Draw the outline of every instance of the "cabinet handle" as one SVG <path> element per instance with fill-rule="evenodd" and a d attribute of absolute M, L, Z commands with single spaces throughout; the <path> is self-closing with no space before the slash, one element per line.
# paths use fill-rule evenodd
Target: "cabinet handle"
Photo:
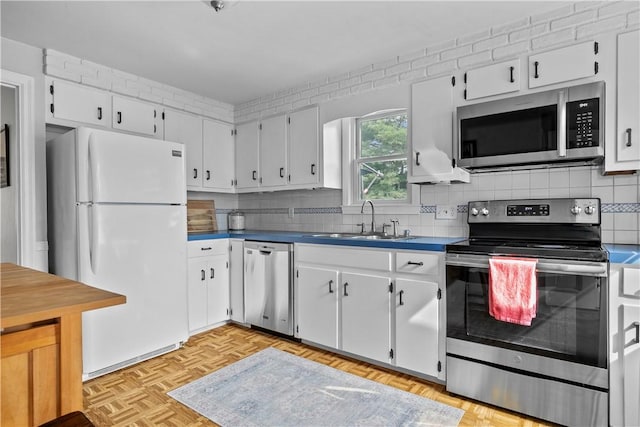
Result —
<path fill-rule="evenodd" d="M 255 171 L 252 171 L 252 180 L 255 180 L 253 181 L 257 180 L 256 173 L 257 175 L 257 171 L 253 170 Z"/>
<path fill-rule="evenodd" d="M 316 169 L 316 164 L 311 164 L 311 175 L 315 175 L 316 174 L 315 167 Z"/>
<path fill-rule="evenodd" d="M 120 124 L 122 123 L 122 113 L 118 111 L 117 114 L 117 123 Z"/>
<path fill-rule="evenodd" d="M 203 247 L 202 246 L 201 251 L 205 251 L 212 250 L 212 247 Z"/>
<path fill-rule="evenodd" d="M 344 292 L 343 296 L 349 296 L 349 295 L 347 291 L 348 282 L 345 282 L 343 286 Z"/>
<path fill-rule="evenodd" d="M 153 129 L 154 135 L 157 131 L 157 127 L 154 123 L 154 131 Z"/>
<path fill-rule="evenodd" d="M 206 179 L 207 181 L 210 180 L 210 170 L 207 170 L 206 173 Z"/>
<path fill-rule="evenodd" d="M 197 168 L 194 168 L 193 170 L 194 174 L 193 172 L 193 178 L 196 179 L 198 177 Z"/>
<path fill-rule="evenodd" d="M 210 268 L 210 278 L 213 279 L 215 278 L 215 270 L 214 268 Z"/>
<path fill-rule="evenodd" d="M 400 306 L 404 305 L 403 298 L 404 290 L 400 290 L 399 293 L 399 304 Z"/>
<path fill-rule="evenodd" d="M 410 261 L 406 264 L 410 265 L 423 266 L 424 263 L 422 262 L 416 262 Z"/>
<path fill-rule="evenodd" d="M 206 278 L 205 274 L 205 270 L 202 269 L 201 272 L 201 281 L 204 281 Z"/>
<path fill-rule="evenodd" d="M 626 144 L 627 147 L 631 147 L 632 145 L 632 138 L 631 136 L 632 130 L 631 128 L 627 128 L 625 132 L 627 141 Z"/>
<path fill-rule="evenodd" d="M 512 66 L 510 66 L 510 82 L 513 83 L 514 83 L 514 67 Z"/>
<path fill-rule="evenodd" d="M 102 107 L 98 107 L 97 110 L 97 116 L 98 120 L 102 120 Z"/>
<path fill-rule="evenodd" d="M 534 78 L 539 78 L 539 74 L 538 69 L 539 63 L 540 62 L 536 61 L 534 63 Z"/>
<path fill-rule="evenodd" d="M 416 152 L 415 159 L 415 164 L 416 166 L 420 166 L 419 155 L 420 157 L 420 152 Z"/>
<path fill-rule="evenodd" d="M 638 321 L 632 323 L 632 327 L 635 327 L 636 331 L 635 343 L 640 343 L 640 322 L 636 322 Z"/>
<path fill-rule="evenodd" d="M 284 178 L 284 169 L 282 166 L 279 171 L 280 178 Z"/>
<path fill-rule="evenodd" d="M 332 290 L 333 280 L 330 280 L 329 283 L 329 293 L 334 293 L 333 288 Z"/>

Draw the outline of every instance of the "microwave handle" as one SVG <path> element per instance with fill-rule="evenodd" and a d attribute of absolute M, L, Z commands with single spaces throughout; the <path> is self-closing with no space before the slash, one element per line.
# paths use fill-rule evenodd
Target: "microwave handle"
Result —
<path fill-rule="evenodd" d="M 557 128 L 557 151 L 558 157 L 562 158 L 566 157 L 567 153 L 567 137 L 566 133 L 567 117 L 567 90 L 562 90 L 558 92 Z"/>

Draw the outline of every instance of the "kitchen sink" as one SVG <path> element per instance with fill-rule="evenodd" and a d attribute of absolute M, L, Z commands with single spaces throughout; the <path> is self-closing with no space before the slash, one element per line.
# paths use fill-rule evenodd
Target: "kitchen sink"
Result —
<path fill-rule="evenodd" d="M 314 234 L 310 237 L 334 238 L 364 240 L 407 240 L 412 239 L 417 237 L 414 236 L 407 236 L 409 237 L 388 235 L 379 233 L 370 234 L 350 233 L 324 233 L 320 234 Z"/>

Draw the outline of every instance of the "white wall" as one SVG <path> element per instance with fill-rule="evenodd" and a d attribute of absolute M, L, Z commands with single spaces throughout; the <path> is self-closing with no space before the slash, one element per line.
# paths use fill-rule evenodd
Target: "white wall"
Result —
<path fill-rule="evenodd" d="M 44 97 L 45 93 L 44 82 L 44 76 L 42 72 L 42 50 L 34 47 L 5 38 L 1 38 L 1 56 L 0 63 L 2 68 L 14 72 L 33 77 L 34 81 L 34 100 L 35 104 L 34 113 L 34 134 L 35 164 L 31 166 L 35 169 L 35 188 L 36 210 L 35 238 L 39 242 L 47 242 L 46 164 L 45 153 L 46 149 L 44 109 Z M 41 258 L 47 259 L 46 254 Z"/>
<path fill-rule="evenodd" d="M 5 124 L 9 125 L 9 154 L 10 176 L 10 186 L 0 189 L 0 235 L 2 236 L 0 250 L 0 262 L 6 262 L 17 263 L 18 259 L 17 222 L 17 193 L 16 189 L 17 163 L 16 129 L 16 99 L 15 88 L 2 86 L 0 96 L 0 125 L 4 129 Z"/>
<path fill-rule="evenodd" d="M 236 106 L 236 122 L 250 121 L 314 104 L 320 104 L 322 123 L 341 117 L 356 116 L 381 109 L 409 106 L 409 85 L 413 82 L 441 75 L 459 74 L 463 70 L 593 38 L 603 33 L 619 33 L 640 27 L 640 3 L 631 1 L 580 2 L 563 6 L 551 12 L 527 17 L 473 34 L 462 34 L 456 39 L 440 42 L 415 52 L 403 53 L 380 63 L 364 65 L 360 68 L 277 92 Z M 377 225 L 398 217 L 402 229 L 406 228 L 418 235 L 464 237 L 469 233 L 466 223 L 466 203 L 471 200 L 549 197 L 600 197 L 603 203 L 602 229 L 604 242 L 640 244 L 640 191 L 638 175 L 624 176 L 602 176 L 599 168 L 582 167 L 473 174 L 469 184 L 425 185 L 420 188 L 420 215 L 378 215 Z M 342 215 L 340 190 L 317 190 L 309 192 L 297 191 L 239 195 L 239 207 L 247 213 L 247 225 L 254 228 L 269 229 L 291 229 L 307 231 L 358 231 L 357 223 L 368 220 L 367 215 Z M 456 220 L 435 220 L 435 207 L 440 204 L 458 205 L 458 215 Z M 293 219 L 288 213 L 293 208 Z"/>

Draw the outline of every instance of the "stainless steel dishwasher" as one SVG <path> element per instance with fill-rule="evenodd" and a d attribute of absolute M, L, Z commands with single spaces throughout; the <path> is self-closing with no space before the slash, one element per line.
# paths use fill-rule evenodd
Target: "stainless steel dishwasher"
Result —
<path fill-rule="evenodd" d="M 291 264 L 292 258 L 292 244 L 250 241 L 244 241 L 244 286 L 246 323 L 288 335 L 293 335 L 293 301 Z"/>

